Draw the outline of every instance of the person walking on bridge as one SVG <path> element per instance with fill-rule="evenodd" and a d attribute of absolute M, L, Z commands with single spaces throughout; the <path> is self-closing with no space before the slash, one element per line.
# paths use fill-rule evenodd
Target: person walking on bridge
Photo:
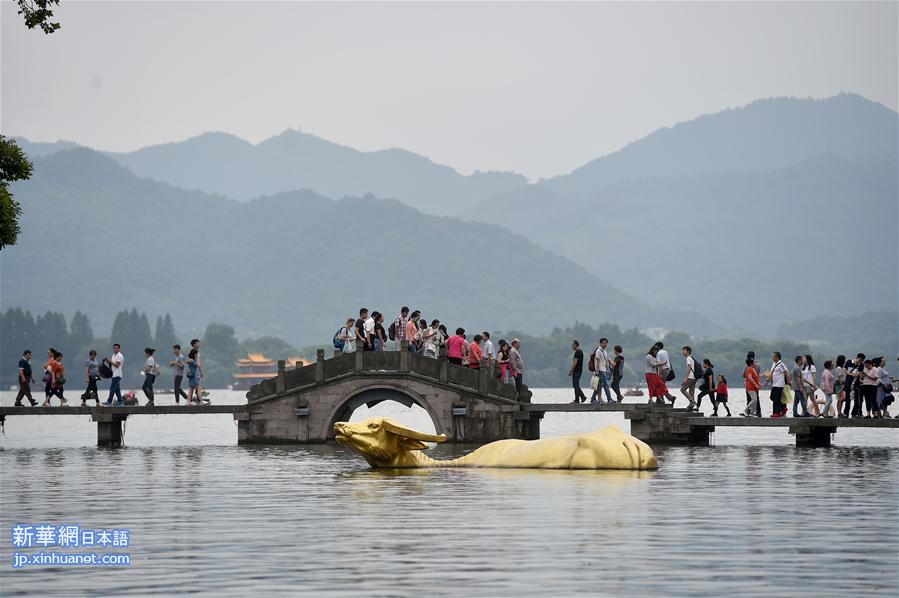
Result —
<path fill-rule="evenodd" d="M 805 365 L 805 360 L 804 356 L 799 355 L 794 358 L 795 365 L 792 371 L 791 378 L 791 386 L 794 394 L 793 413 L 793 418 L 804 417 L 811 417 L 807 408 L 805 390 L 803 380 L 803 369 Z M 801 415 L 797 409 L 800 405 L 802 409 Z"/>
<path fill-rule="evenodd" d="M 203 381 L 205 377 L 205 369 L 203 365 L 200 347 L 201 343 L 199 339 L 195 338 L 190 341 L 192 350 L 196 350 L 197 354 L 194 359 L 197 371 L 197 384 L 194 398 L 198 401 L 205 402 L 205 404 L 209 404 L 209 400 L 205 398 L 206 393 L 204 390 L 204 386 Z"/>
<path fill-rule="evenodd" d="M 659 367 L 661 364 L 657 357 L 659 349 L 658 344 L 653 344 L 644 359 L 645 363 L 645 377 L 647 384 L 649 399 L 650 404 L 655 397 L 657 403 L 664 404 L 664 398 L 668 393 L 667 387 L 659 375 Z"/>
<path fill-rule="evenodd" d="M 421 339 L 421 336 L 418 324 L 420 317 L 420 312 L 417 310 L 412 312 L 410 319 L 407 321 L 405 331 L 405 339 L 408 344 L 408 352 L 418 353 L 418 345 Z"/>
<path fill-rule="evenodd" d="M 744 382 L 747 399 L 747 407 L 739 414 L 745 417 L 750 417 L 754 415 L 759 403 L 759 396 L 760 382 L 758 373 L 755 368 L 754 359 L 747 357 L 745 362 L 746 366 L 743 373 Z"/>
<path fill-rule="evenodd" d="M 185 371 L 186 359 L 182 353 L 180 344 L 175 344 L 172 348 L 174 357 L 170 362 L 169 366 L 173 369 L 174 379 L 174 387 L 175 403 L 179 404 L 182 397 L 187 400 L 187 395 L 181 387 Z"/>
<path fill-rule="evenodd" d="M 112 375 L 110 383 L 109 395 L 105 405 L 112 405 L 114 395 L 118 404 L 123 404 L 123 400 L 120 386 L 123 373 L 124 358 L 119 343 L 113 343 L 113 354 L 105 360 L 112 369 Z"/>
<path fill-rule="evenodd" d="M 708 396 L 714 408 L 715 402 L 715 381 L 714 366 L 709 359 L 704 359 L 702 365 L 702 378 L 699 385 L 700 392 L 697 398 L 697 404 L 694 411 L 701 412 L 702 398 Z"/>
<path fill-rule="evenodd" d="M 154 406 L 154 388 L 153 388 L 158 370 L 158 367 L 153 356 L 155 352 L 154 348 L 147 347 L 145 350 L 146 361 L 143 369 L 144 379 L 142 389 L 147 399 L 147 406 Z"/>
<path fill-rule="evenodd" d="M 338 340 L 342 341 L 343 343 L 342 353 L 344 354 L 356 352 L 356 330 L 354 326 L 355 319 L 351 318 L 348 318 L 344 327 L 340 329 L 337 336 Z"/>
<path fill-rule="evenodd" d="M 480 365 L 483 355 L 480 345 L 482 338 L 481 334 L 475 334 L 471 343 L 468 348 L 469 358 L 469 367 L 472 369 L 480 369 Z"/>
<path fill-rule="evenodd" d="M 463 356 L 465 352 L 465 346 L 466 342 L 465 337 L 465 329 L 460 327 L 456 329 L 455 334 L 446 341 L 448 362 L 460 366 L 463 364 Z"/>
<path fill-rule="evenodd" d="M 32 355 L 31 350 L 24 350 L 22 357 L 18 363 L 18 374 L 19 390 L 16 397 L 14 406 L 22 406 L 22 398 L 27 397 L 32 407 L 37 405 L 37 401 L 33 399 L 30 386 L 34 382 L 33 371 L 30 362 Z"/>
<path fill-rule="evenodd" d="M 617 402 L 612 399 L 610 388 L 612 365 L 607 353 L 608 339 L 604 337 L 600 339 L 598 347 L 594 353 L 595 372 L 598 377 L 598 385 L 596 391 L 597 398 L 601 401 L 601 391 L 605 392 L 607 404 Z"/>
<path fill-rule="evenodd" d="M 623 348 L 619 345 L 615 345 L 613 349 L 615 354 L 612 361 L 612 378 L 611 389 L 616 395 L 617 404 L 623 402 L 623 396 L 620 390 L 620 383 L 623 378 L 623 370 L 625 362 L 623 355 Z"/>
<path fill-rule="evenodd" d="M 666 393 L 665 397 L 674 405 L 676 397 L 667 391 L 667 382 L 674 380 L 675 376 L 671 374 L 672 370 L 672 366 L 670 362 L 670 358 L 668 353 L 664 348 L 664 343 L 660 341 L 656 343 L 659 349 L 656 358 L 660 361 L 659 368 L 659 375 L 664 384 L 666 382 Z"/>
<path fill-rule="evenodd" d="M 99 406 L 99 402 L 97 382 L 100 378 L 99 373 L 99 364 L 97 361 L 97 351 L 90 348 L 88 358 L 84 363 L 87 387 L 81 398 L 81 406 L 86 406 L 86 401 L 91 399 L 95 400 L 96 406 Z"/>
<path fill-rule="evenodd" d="M 371 339 L 368 334 L 367 328 L 368 312 L 368 308 L 361 308 L 359 311 L 359 317 L 355 322 L 356 335 L 357 339 L 362 341 L 362 350 L 367 351 L 371 350 Z"/>
<path fill-rule="evenodd" d="M 49 400 L 52 393 L 53 371 L 53 364 L 55 360 L 56 349 L 51 346 L 48 350 L 48 358 L 43 367 L 43 372 L 42 381 L 45 385 L 44 391 L 45 393 L 45 401 L 42 406 L 49 403 Z"/>
<path fill-rule="evenodd" d="M 584 355 L 582 350 L 580 349 L 578 340 L 572 340 L 571 347 L 574 352 L 571 366 L 569 370 L 569 377 L 571 375 L 574 392 L 574 399 L 572 403 L 577 404 L 586 402 L 587 398 L 580 386 L 580 381 L 582 376 Z"/>
<path fill-rule="evenodd" d="M 765 377 L 772 387 L 770 397 L 772 401 L 772 418 L 776 418 L 783 417 L 787 412 L 787 408 L 781 401 L 785 385 L 790 383 L 790 375 L 787 366 L 783 363 L 780 352 L 776 351 L 772 353 L 772 366 L 770 372 L 766 372 Z"/>
<path fill-rule="evenodd" d="M 761 379 L 761 370 L 760 366 L 756 360 L 755 352 L 751 350 L 747 354 L 746 359 L 752 361 L 752 366 L 756 373 L 755 379 L 760 383 Z M 761 417 L 761 409 L 760 400 L 756 402 L 755 413 L 756 417 Z M 744 369 L 744 376 L 743 374 L 744 382 L 746 379 L 746 372 Z"/>
<path fill-rule="evenodd" d="M 688 410 L 692 411 L 695 406 L 695 388 L 697 383 L 696 376 L 697 369 L 695 359 L 692 355 L 692 348 L 689 346 L 682 346 L 682 354 L 686 360 L 685 375 L 681 385 L 680 391 L 689 400 Z"/>
<path fill-rule="evenodd" d="M 497 355 L 493 344 L 490 338 L 490 333 L 487 331 L 483 331 L 481 335 L 483 339 L 483 354 L 487 361 L 488 366 L 492 365 L 496 361 Z"/>
<path fill-rule="evenodd" d="M 406 306 L 403 306 L 399 315 L 388 329 L 388 335 L 390 340 L 394 341 L 394 348 L 397 352 L 401 350 L 401 343 L 405 336 L 406 325 L 407 325 L 410 308 Z"/>
<path fill-rule="evenodd" d="M 510 346 L 504 339 L 500 339 L 499 343 L 499 350 L 497 356 L 497 366 L 499 373 L 499 378 L 502 382 L 507 384 L 511 382 L 510 369 Z"/>
<path fill-rule="evenodd" d="M 56 351 L 54 354 L 54 359 L 50 366 L 51 368 L 51 394 L 46 399 L 43 406 L 51 406 L 50 400 L 53 396 L 57 396 L 60 400 L 60 406 L 66 406 L 67 402 L 64 396 L 64 385 L 66 381 L 64 370 L 62 363 L 63 352 Z"/>
<path fill-rule="evenodd" d="M 510 361 L 515 381 L 516 390 L 520 396 L 523 383 L 524 363 L 520 351 L 521 341 L 516 338 L 511 342 L 510 357 Z"/>

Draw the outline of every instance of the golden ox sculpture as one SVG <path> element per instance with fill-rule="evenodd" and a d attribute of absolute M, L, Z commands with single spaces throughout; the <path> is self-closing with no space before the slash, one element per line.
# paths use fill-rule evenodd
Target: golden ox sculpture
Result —
<path fill-rule="evenodd" d="M 591 433 L 570 435 L 531 441 L 512 439 L 496 441 L 485 445 L 459 458 L 448 460 L 435 460 L 421 453 L 427 446 L 425 442 L 444 442 L 446 435 L 431 435 L 409 429 L 389 419 L 378 417 L 355 423 L 341 422 L 335 423 L 336 440 L 361 454 L 373 468 L 462 467 L 649 470 L 658 468 L 657 461 L 651 448 L 645 443 L 625 433 L 614 426 L 607 426 Z"/>

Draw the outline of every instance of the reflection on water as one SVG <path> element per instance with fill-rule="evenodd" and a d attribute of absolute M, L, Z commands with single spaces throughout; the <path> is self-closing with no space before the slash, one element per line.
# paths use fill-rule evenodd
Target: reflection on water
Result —
<path fill-rule="evenodd" d="M 658 472 L 438 469 L 373 471 L 359 457 L 339 445 L 234 447 L 233 422 L 206 415 L 201 418 L 148 418 L 129 422 L 128 445 L 121 450 L 95 449 L 94 424 L 35 417 L 33 423 L 9 421 L 0 451 L 0 522 L 6 531 L 13 522 L 72 522 L 86 527 L 130 527 L 132 567 L 105 571 L 84 569 L 11 571 L 9 540 L 0 543 L 0 586 L 4 595 L 66 594 L 167 595 L 186 591 L 218 596 L 289 594 L 344 595 L 422 594 L 432 595 L 897 595 L 899 453 L 895 436 L 879 437 L 880 446 L 864 446 L 866 436 L 838 433 L 837 442 L 855 439 L 853 446 L 798 450 L 784 430 L 744 431 L 733 441 L 709 448 L 658 447 Z M 626 422 L 613 416 L 595 416 L 586 426 L 583 419 L 547 416 L 542 429 L 547 436 L 614 421 L 626 429 Z M 430 451 L 436 458 L 451 458 L 471 449 L 446 446 Z M 74 447 L 66 436 L 76 428 L 87 428 L 88 441 Z M 38 420 L 51 420 L 59 428 L 39 427 Z M 20 435 L 30 425 L 30 439 Z"/>

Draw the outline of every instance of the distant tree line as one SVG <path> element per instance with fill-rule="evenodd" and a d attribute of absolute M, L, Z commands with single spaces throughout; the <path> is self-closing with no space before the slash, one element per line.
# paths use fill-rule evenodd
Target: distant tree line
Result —
<path fill-rule="evenodd" d="M 684 332 L 669 332 L 661 339 L 651 338 L 635 328 L 622 330 L 617 324 L 603 323 L 596 327 L 579 322 L 564 328 L 557 327 L 547 336 L 535 336 L 516 330 L 493 332 L 493 340 L 520 338 L 526 366 L 526 381 L 532 387 L 567 387 L 570 383 L 567 373 L 572 354 L 569 343 L 576 338 L 587 356 L 595 349 L 601 337 L 609 338 L 610 348 L 617 344 L 622 346 L 626 360 L 624 383 L 629 386 L 643 379 L 643 359 L 650 346 L 658 340 L 662 340 L 671 357 L 678 380 L 683 374 L 684 365 L 680 350 L 683 345 L 691 345 L 695 357 L 712 360 L 717 373 L 724 374 L 732 386 L 740 385 L 747 351 L 754 350 L 763 369 L 768 363 L 771 353 L 777 349 L 789 363 L 794 355 L 812 353 L 818 362 L 835 357 L 829 348 L 812 350 L 807 343 L 788 341 L 763 341 L 756 339 L 697 339 Z M 148 316 L 134 308 L 117 313 L 109 337 L 96 336 L 87 315 L 77 310 L 69 322 L 62 313 L 50 311 L 36 316 L 17 307 L 0 313 L 0 358 L 3 364 L 0 381 L 7 388 L 15 383 L 17 362 L 24 348 L 34 351 L 34 363 L 39 366 L 45 359 L 46 349 L 51 346 L 63 352 L 66 368 L 80 368 L 90 348 L 96 348 L 101 356 L 109 355 L 112 342 L 120 342 L 126 357 L 125 386 L 139 386 L 144 347 L 156 347 L 158 360 L 164 367 L 168 362 L 171 346 L 177 342 L 187 349 L 190 338 L 179 336 L 169 313 L 158 316 L 152 329 Z M 279 337 L 267 336 L 238 340 L 233 326 L 213 321 L 200 336 L 207 388 L 223 388 L 232 383 L 236 359 L 249 353 L 262 353 L 272 359 L 286 359 L 296 356 L 309 360 L 314 359 L 316 346 L 298 349 Z M 166 388 L 167 375 L 162 375 L 158 387 Z M 326 356 L 333 354 L 333 347 L 325 345 Z M 80 374 L 68 376 L 80 382 Z"/>
<path fill-rule="evenodd" d="M 90 348 L 96 349 L 100 357 L 110 355 L 112 342 L 121 343 L 126 360 L 123 387 L 138 386 L 142 381 L 141 371 L 144 361 L 144 347 L 151 347 L 157 350 L 155 355 L 164 373 L 157 384 L 157 388 L 167 388 L 168 378 L 166 373 L 172 345 L 179 344 L 187 350 L 191 339 L 177 334 L 170 314 L 158 316 L 152 329 L 147 315 L 134 308 L 117 313 L 109 337 L 97 337 L 87 315 L 77 310 L 69 322 L 62 313 L 51 311 L 35 316 L 29 311 L 11 307 L 0 314 L 0 383 L 5 389 L 16 383 L 16 365 L 24 349 L 31 349 L 34 354 L 32 361 L 36 368 L 36 378 L 40 377 L 40 366 L 46 359 L 46 349 L 52 347 L 64 353 L 63 360 L 71 386 L 77 389 L 81 384 L 81 368 Z M 205 385 L 210 388 L 223 388 L 232 383 L 235 359 L 250 352 L 263 353 L 273 359 L 286 359 L 304 354 L 284 340 L 273 336 L 237 340 L 233 326 L 220 323 L 210 323 L 199 337 L 202 341 L 202 358 L 206 373 Z"/>

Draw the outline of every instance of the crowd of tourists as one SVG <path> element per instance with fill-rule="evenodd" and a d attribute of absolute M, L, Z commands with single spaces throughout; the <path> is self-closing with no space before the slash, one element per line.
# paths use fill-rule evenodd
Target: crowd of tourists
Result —
<path fill-rule="evenodd" d="M 742 374 L 747 404 L 739 414 L 745 417 L 762 417 L 759 393 L 762 387 L 770 387 L 771 418 L 785 417 L 792 402 L 792 417 L 817 417 L 890 418 L 889 407 L 893 401 L 893 380 L 886 368 L 886 357 L 867 358 L 863 352 L 848 360 L 843 354 L 824 362 L 820 377 L 812 355 L 796 355 L 792 369 L 785 364 L 780 352 L 773 352 L 770 364 L 763 372 L 754 352 L 749 351 Z M 680 384 L 680 392 L 688 402 L 687 410 L 701 412 L 703 398 L 707 397 L 713 408 L 712 416 L 718 416 L 721 407 L 728 417 L 732 415 L 728 399 L 728 383 L 724 375 L 715 375 L 713 362 L 695 357 L 690 346 L 681 347 L 684 369 L 679 381 L 670 357 L 662 341 L 651 346 L 644 358 L 646 383 L 649 401 L 664 404 L 667 399 L 674 406 L 678 397 L 669 391 L 668 383 Z M 607 402 L 622 402 L 620 387 L 625 362 L 621 347 L 616 344 L 611 355 L 607 349 L 609 340 L 602 338 L 588 359 L 587 368 L 593 375 L 591 381 L 593 392 L 590 402 L 600 402 L 604 391 Z M 574 390 L 574 403 L 586 402 L 587 398 L 580 386 L 584 363 L 584 354 L 577 339 L 571 345 L 574 352 L 569 370 Z"/>
<path fill-rule="evenodd" d="M 893 382 L 884 357 L 867 358 L 863 352 L 848 360 L 843 354 L 823 363 L 820 375 L 812 355 L 796 355 L 791 369 L 775 351 L 764 371 L 751 350 L 747 355 L 742 373 L 747 405 L 738 414 L 745 417 L 762 417 L 760 390 L 770 386 L 771 418 L 786 417 L 791 402 L 793 417 L 845 417 L 888 418 L 893 398 Z M 525 369 L 520 339 L 492 341 L 489 331 L 474 334 L 469 342 L 466 330 L 458 326 L 452 335 L 439 319 L 428 320 L 418 311 L 405 307 L 385 330 L 383 313 L 364 308 L 335 332 L 332 343 L 340 352 L 404 350 L 435 359 L 445 352 L 449 363 L 473 369 L 490 366 L 499 380 L 521 391 Z M 716 375 L 712 361 L 694 356 L 691 346 L 681 347 L 683 374 L 680 378 L 662 341 L 652 345 L 644 357 L 646 387 L 650 402 L 676 404 L 677 398 L 668 387 L 673 382 L 688 403 L 687 410 L 701 412 L 703 399 L 708 398 L 716 417 L 722 408 L 726 416 L 732 416 L 728 398 L 728 380 L 722 375 Z M 569 370 L 574 392 L 574 403 L 606 401 L 610 403 L 624 401 L 620 386 L 626 362 L 620 344 L 609 349 L 609 340 L 602 337 L 585 364 L 585 355 L 576 339 L 570 344 L 573 354 Z M 86 389 L 80 396 L 83 407 L 91 400 L 100 405 L 98 382 L 109 379 L 107 405 L 138 404 L 133 392 L 124 397 L 121 388 L 125 359 L 120 345 L 114 342 L 111 353 L 99 360 L 97 350 L 91 349 L 83 363 L 83 378 Z M 187 356 L 174 344 L 168 365 L 172 372 L 175 402 L 185 399 L 187 405 L 209 404 L 202 382 L 204 377 L 199 339 L 193 339 Z M 62 352 L 49 347 L 46 360 L 41 368 L 45 399 L 41 406 L 49 406 L 54 396 L 62 406 L 68 405 L 64 393 L 67 380 Z M 31 350 L 25 350 L 18 364 L 19 390 L 14 404 L 21 407 L 26 397 L 33 407 L 39 403 L 32 397 L 31 384 L 36 383 Z M 142 389 L 148 405 L 154 405 L 154 385 L 161 372 L 152 347 L 144 348 Z M 591 373 L 592 396 L 588 399 L 580 385 L 585 365 Z M 188 379 L 187 392 L 182 389 L 184 376 Z"/>
<path fill-rule="evenodd" d="M 90 349 L 87 357 L 83 363 L 83 378 L 86 389 L 80 396 L 82 406 L 86 406 L 88 401 L 94 401 L 97 406 L 101 405 L 97 383 L 104 379 L 109 379 L 108 399 L 103 404 L 107 406 L 138 405 L 137 399 L 132 392 L 122 393 L 121 385 L 125 364 L 125 358 L 119 343 L 113 343 L 111 354 L 99 360 L 96 349 Z M 176 404 L 184 397 L 187 405 L 209 404 L 202 386 L 204 376 L 200 353 L 200 339 L 192 339 L 190 350 L 186 356 L 182 353 L 180 345 L 176 344 L 172 346 L 172 357 L 168 364 L 173 374 L 174 394 Z M 51 347 L 47 353 L 47 359 L 42 368 L 41 381 L 44 385 L 45 399 L 40 406 L 51 406 L 51 398 L 58 397 L 60 406 L 68 405 L 64 393 L 67 382 L 66 371 L 63 361 L 63 353 Z M 31 350 L 25 350 L 18 364 L 18 377 L 19 387 L 14 406 L 23 406 L 22 399 L 27 398 L 32 407 L 38 404 L 32 395 L 31 384 L 36 383 Z M 156 349 L 147 346 L 144 351 L 142 390 L 147 400 L 146 405 L 153 406 L 155 396 L 154 385 L 161 371 L 155 357 Z M 186 374 L 188 381 L 188 392 L 183 391 L 182 385 Z"/>
<path fill-rule="evenodd" d="M 358 318 L 348 318 L 343 326 L 336 331 L 332 340 L 334 348 L 344 353 L 353 353 L 359 348 L 364 351 L 404 350 L 435 359 L 445 350 L 449 363 L 478 370 L 485 364 L 493 367 L 497 378 L 504 383 L 515 385 L 517 392 L 521 391 L 525 366 L 521 353 L 521 343 L 519 339 L 508 341 L 501 339 L 494 344 L 488 331 L 474 334 L 470 342 L 464 328 L 458 327 L 452 335 L 439 319 L 432 319 L 429 323 L 419 310 L 410 311 L 410 307 L 404 306 L 386 330 L 384 326 L 385 316 L 379 311 L 370 311 L 366 308 L 360 308 Z"/>

